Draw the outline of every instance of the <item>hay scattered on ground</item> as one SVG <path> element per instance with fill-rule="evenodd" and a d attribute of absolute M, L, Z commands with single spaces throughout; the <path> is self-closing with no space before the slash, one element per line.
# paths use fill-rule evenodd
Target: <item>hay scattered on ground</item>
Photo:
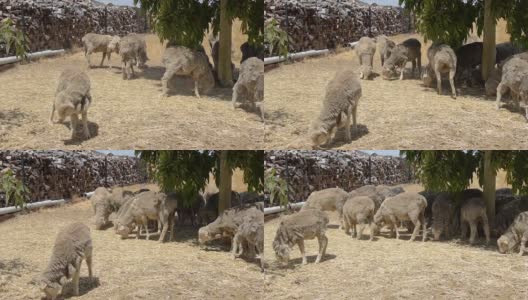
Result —
<path fill-rule="evenodd" d="M 121 78 L 120 61 L 118 55 L 112 55 L 111 64 L 116 65 L 114 69 L 98 68 L 88 69 L 83 52 L 77 52 L 24 65 L 20 65 L 0 72 L 0 84 L 3 88 L 0 92 L 0 148 L 75 149 L 211 149 L 262 149 L 263 137 L 263 126 L 257 114 L 238 109 L 234 111 L 231 105 L 231 89 L 215 88 L 210 95 L 197 99 L 193 92 L 193 82 L 188 79 L 181 79 L 174 85 L 171 96 L 167 98 L 160 98 L 161 90 L 160 80 L 164 72 L 161 62 L 164 47 L 155 35 L 146 35 L 149 60 L 147 69 L 137 72 L 138 78 L 126 81 Z M 93 104 L 88 113 L 90 131 L 93 137 L 87 140 L 70 140 L 69 121 L 64 125 L 50 125 L 48 122 L 58 78 L 63 69 L 74 65 L 85 70 L 92 81 Z M 239 32 L 234 34 L 233 59 L 237 65 L 240 60 L 239 46 L 244 40 L 243 35 Z M 100 53 L 92 54 L 92 65 L 98 65 L 102 57 Z M 204 43 L 205 49 L 209 51 L 208 44 Z"/>
<path fill-rule="evenodd" d="M 344 143 L 344 132 L 338 132 L 338 138 L 329 146 L 339 149 L 462 149 L 475 148 L 498 149 L 523 149 L 528 142 L 527 126 L 523 114 L 505 109 L 495 110 L 494 99 L 487 99 L 483 90 L 479 90 L 457 87 L 459 95 L 455 101 L 450 96 L 450 89 L 446 83 L 443 89 L 443 95 L 438 95 L 435 89 L 426 87 L 417 78 L 411 79 L 410 74 L 406 74 L 406 79 L 390 81 L 377 77 L 372 81 L 362 80 L 363 97 L 359 101 L 358 115 L 359 131 L 353 134 L 353 142 Z M 307 134 L 311 122 L 318 115 L 326 86 L 337 70 L 345 68 L 358 69 L 359 63 L 354 51 L 345 51 L 337 54 L 283 65 L 266 73 L 266 109 L 269 116 L 265 136 L 266 149 L 301 148 L 311 148 L 311 143 Z M 418 38 L 422 43 L 422 65 L 427 64 L 426 51 L 431 43 L 423 44 L 423 38 L 415 34 L 406 34 L 392 37 L 397 43 L 411 37 Z M 374 59 L 374 71 L 380 75 L 382 69 L 378 52 Z M 507 41 L 507 35 L 498 32 L 498 42 Z M 504 30 L 503 24 L 498 28 Z"/>
<path fill-rule="evenodd" d="M 233 260 L 228 252 L 230 244 L 214 243 L 205 250 L 200 248 L 197 243 L 197 228 L 185 226 L 177 229 L 175 242 L 158 243 L 156 234 L 148 242 L 144 238 L 123 240 L 111 228 L 104 231 L 91 230 L 94 247 L 94 280 L 89 280 L 87 268 L 84 262 L 81 268 L 80 289 L 80 299 L 257 299 L 262 293 L 262 276 L 258 263 L 245 261 L 241 259 Z M 0 224 L 3 244 L 0 248 L 0 294 L 2 299 L 41 299 L 38 287 L 28 283 L 46 267 L 56 235 L 60 228 L 74 221 L 83 222 L 91 228 L 92 210 L 90 202 L 77 200 L 76 203 L 56 208 L 45 209 L 25 215 L 19 215 Z M 155 189 L 153 185 L 135 185 L 128 189 L 135 190 L 145 187 Z M 71 297 L 70 286 L 66 286 L 66 298 Z"/>

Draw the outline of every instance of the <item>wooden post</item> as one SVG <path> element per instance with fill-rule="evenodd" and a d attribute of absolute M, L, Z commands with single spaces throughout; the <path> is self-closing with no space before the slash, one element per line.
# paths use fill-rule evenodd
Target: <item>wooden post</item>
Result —
<path fill-rule="evenodd" d="M 232 29 L 232 21 L 227 14 L 228 4 L 228 0 L 221 0 L 220 24 L 219 43 L 219 60 L 218 75 L 220 83 L 223 87 L 229 87 L 233 86 L 233 78 L 231 66 L 231 51 Z"/>
<path fill-rule="evenodd" d="M 228 163 L 228 152 L 225 150 L 220 152 L 220 173 L 219 200 L 218 211 L 220 215 L 223 211 L 231 207 L 231 202 L 232 180 L 232 171 Z"/>
<path fill-rule="evenodd" d="M 486 81 L 491 71 L 495 67 L 496 51 L 496 28 L 495 19 L 492 10 L 492 0 L 485 0 L 484 23 L 483 34 L 482 73 L 482 77 L 484 81 Z"/>

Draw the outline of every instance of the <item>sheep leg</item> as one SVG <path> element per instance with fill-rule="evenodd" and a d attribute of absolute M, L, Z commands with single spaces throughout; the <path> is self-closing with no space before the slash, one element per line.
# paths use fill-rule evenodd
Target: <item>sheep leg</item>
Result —
<path fill-rule="evenodd" d="M 255 104 L 257 109 L 258 109 L 260 113 L 262 123 L 263 122 L 265 122 L 264 113 L 264 102 L 258 102 Z M 528 119 L 528 114 L 527 117 Z M 528 110 L 527 111 L 528 113 Z"/>
<path fill-rule="evenodd" d="M 168 227 L 170 228 L 170 232 L 171 232 L 169 241 L 172 242 L 174 239 L 174 224 L 175 226 L 174 221 L 174 214 L 170 214 L 168 218 Z"/>
<path fill-rule="evenodd" d="M 92 266 L 92 255 L 91 251 L 88 253 L 86 253 L 86 261 L 88 269 L 90 279 L 91 278 L 93 277 Z"/>
<path fill-rule="evenodd" d="M 409 215 L 410 219 L 413 223 L 414 224 L 414 228 L 413 232 L 409 241 L 414 241 L 416 237 L 417 234 L 419 234 L 420 226 L 421 225 L 422 225 L 418 216 L 414 215 Z"/>
<path fill-rule="evenodd" d="M 346 142 L 350 142 L 351 140 L 350 123 L 350 121 L 353 107 L 348 107 L 347 110 L 347 116 L 345 125 L 346 135 L 345 133 Z"/>
<path fill-rule="evenodd" d="M 235 259 L 237 257 L 238 249 L 242 247 L 240 247 L 239 237 L 239 233 L 236 233 L 232 240 L 231 253 L 233 259 Z"/>
<path fill-rule="evenodd" d="M 361 240 L 363 233 L 363 232 L 365 228 L 365 224 L 362 222 L 358 223 L 357 226 L 358 230 L 357 235 L 357 239 L 360 240 Z"/>
<path fill-rule="evenodd" d="M 234 89 L 233 87 L 232 103 L 233 109 L 239 108 L 240 106 L 240 104 L 238 102 L 239 93 L 240 93 L 239 89 L 241 88 L 240 85 L 235 84 Z"/>
<path fill-rule="evenodd" d="M 131 73 L 130 71 L 128 79 L 136 78 L 135 77 L 135 73 L 133 68 L 133 64 L 131 62 L 129 65 Z"/>
<path fill-rule="evenodd" d="M 298 244 L 297 242 L 300 252 L 301 252 L 302 260 L 302 264 L 305 265 L 307 264 L 307 259 L 305 253 L 304 241 L 303 239 L 299 239 Z"/>
<path fill-rule="evenodd" d="M 526 251 L 526 244 L 528 240 L 528 231 L 524 233 L 521 239 L 520 249 L 519 256 L 522 256 Z"/>
<path fill-rule="evenodd" d="M 161 79 L 162 91 L 161 97 L 167 97 L 169 89 L 168 88 L 168 83 L 171 78 L 175 75 L 175 73 L 172 68 L 168 68 Z"/>
<path fill-rule="evenodd" d="M 162 222 L 163 226 L 163 228 L 159 238 L 159 242 L 164 242 L 165 239 L 164 239 L 167 232 L 169 226 L 168 225 L 170 224 L 166 224 L 169 222 Z"/>
<path fill-rule="evenodd" d="M 399 229 L 398 231 L 397 221 L 394 215 L 392 215 L 389 217 L 392 224 L 393 229 L 394 228 L 396 236 L 396 239 L 399 239 L 400 238 Z"/>
<path fill-rule="evenodd" d="M 100 63 L 100 67 L 104 66 L 103 65 L 104 59 L 105 59 L 107 54 L 105 53 L 107 52 L 103 52 L 103 54 L 102 59 Z"/>
<path fill-rule="evenodd" d="M 474 244 L 477 232 L 477 225 L 475 221 L 471 221 L 469 225 L 470 225 L 470 237 L 469 242 L 470 244 Z"/>
<path fill-rule="evenodd" d="M 437 89 L 438 95 L 442 95 L 442 85 L 441 76 L 440 72 L 436 66 L 435 68 L 435 72 L 437 83 Z"/>
<path fill-rule="evenodd" d="M 370 242 L 371 241 L 373 241 L 374 234 L 375 230 L 375 225 L 371 222 L 373 221 L 369 221 L 370 239 L 369 237 Z"/>
<path fill-rule="evenodd" d="M 488 245 L 490 241 L 490 232 L 488 219 L 486 213 L 483 213 L 481 217 L 486 240 L 486 245 Z"/>
<path fill-rule="evenodd" d="M 407 62 L 405 62 L 401 68 L 400 75 L 400 76 L 399 80 L 403 80 L 404 74 L 405 66 Z"/>
<path fill-rule="evenodd" d="M 328 245 L 328 240 L 326 236 L 324 235 L 320 235 L 322 236 L 318 237 L 319 247 L 319 253 L 316 259 L 315 263 L 319 263 L 324 256 L 326 251 L 327 243 Z"/>
<path fill-rule="evenodd" d="M 73 286 L 73 294 L 76 296 L 80 295 L 79 294 L 79 285 L 80 269 L 82 260 L 83 259 L 79 257 L 76 261 L 75 264 L 75 270 L 73 276 L 72 282 Z"/>
<path fill-rule="evenodd" d="M 422 212 L 420 215 L 420 219 L 419 220 L 421 223 L 423 227 L 422 230 L 422 242 L 425 242 L 427 237 L 427 223 L 425 219 L 425 215 L 423 214 L 426 212 Z"/>
<path fill-rule="evenodd" d="M 450 70 L 449 75 L 449 80 L 452 92 L 452 95 L 453 99 L 456 99 L 457 95 L 456 96 L 456 91 L 454 83 L 454 78 L 456 71 L 454 70 Z"/>
<path fill-rule="evenodd" d="M 91 51 L 87 50 L 85 50 L 85 57 L 87 60 L 89 69 L 91 66 L 91 60 L 90 62 Z"/>
<path fill-rule="evenodd" d="M 500 83 L 497 88 L 496 108 L 496 110 L 500 109 L 500 104 L 502 96 L 502 94 L 506 92 L 508 89 L 508 87 L 501 83 Z"/>
<path fill-rule="evenodd" d="M 112 66 L 110 62 L 111 57 L 111 53 L 113 52 L 109 52 L 108 54 L 107 52 L 107 58 L 108 64 L 109 62 L 108 68 L 112 68 Z"/>
<path fill-rule="evenodd" d="M 88 123 L 87 117 L 87 113 L 88 112 L 84 111 L 82 113 L 82 119 L 84 131 L 84 136 L 87 140 L 88 139 L 91 137 L 90 135 Z"/>
<path fill-rule="evenodd" d="M 195 94 L 197 98 L 200 98 L 199 90 L 199 86 L 198 81 L 195 80 L 194 83 L 195 88 L 194 86 L 194 88 Z"/>
<path fill-rule="evenodd" d="M 55 122 L 53 121 L 55 110 L 55 104 L 52 105 L 52 110 L 50 115 L 50 119 L 49 120 L 50 124 L 54 124 Z"/>
<path fill-rule="evenodd" d="M 126 75 L 127 70 L 126 67 L 127 69 L 127 64 L 125 60 L 123 60 L 122 63 L 122 77 L 125 81 L 127 78 L 127 73 Z"/>
<path fill-rule="evenodd" d="M 145 224 L 144 227 L 145 227 L 146 235 L 146 239 L 147 241 L 150 240 L 150 235 L 148 225 L 148 220 L 146 220 L 144 224 Z"/>
<path fill-rule="evenodd" d="M 70 125 L 71 129 L 71 138 L 74 139 L 75 137 L 75 133 L 77 125 L 79 121 L 78 117 L 76 113 L 75 113 L 70 116 L 71 121 Z"/>

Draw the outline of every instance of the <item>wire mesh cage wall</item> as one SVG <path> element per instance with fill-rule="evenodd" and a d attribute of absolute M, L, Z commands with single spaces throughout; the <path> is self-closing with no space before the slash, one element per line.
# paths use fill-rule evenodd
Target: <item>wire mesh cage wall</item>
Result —
<path fill-rule="evenodd" d="M 39 151 L 25 150 L 23 151 L 0 151 L 0 171 L 7 168 L 11 169 L 16 175 L 30 190 L 30 202 L 35 202 L 40 200 L 69 198 L 73 196 L 92 191 L 101 186 L 109 187 L 118 185 L 120 186 L 147 182 L 147 173 L 145 164 L 137 158 L 133 157 L 108 155 L 93 151 Z M 5 206 L 4 194 L 0 190 L 0 207 Z"/>
<path fill-rule="evenodd" d="M 311 192 L 328 188 L 339 187 L 349 191 L 364 185 L 371 184 L 376 185 L 380 184 L 393 185 L 413 182 L 412 170 L 405 160 L 399 157 L 371 155 L 358 151 L 341 151 L 281 150 L 266 152 L 265 161 L 265 170 L 272 168 L 277 169 L 277 174 L 288 182 L 291 188 L 290 195 L 290 202 L 296 202 L 305 201 Z"/>

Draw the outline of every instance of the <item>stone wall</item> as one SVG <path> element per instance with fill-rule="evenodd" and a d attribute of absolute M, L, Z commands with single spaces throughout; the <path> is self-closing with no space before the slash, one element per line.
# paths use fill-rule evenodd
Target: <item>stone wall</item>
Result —
<path fill-rule="evenodd" d="M 311 192 L 327 188 L 339 187 L 349 191 L 367 184 L 383 184 L 392 185 L 412 182 L 413 178 L 410 168 L 402 158 L 385 156 L 369 155 L 359 151 L 341 151 L 283 150 L 279 151 L 267 151 L 265 158 L 265 170 L 275 168 L 281 178 L 287 180 L 292 187 L 290 202 L 305 201 Z"/>
<path fill-rule="evenodd" d="M 22 150 L 20 151 L 0 151 L 0 172 L 6 168 L 12 169 L 16 174 L 17 178 L 21 179 L 31 191 L 31 202 L 49 199 L 61 199 L 93 191 L 100 186 L 126 185 L 147 182 L 147 174 L 144 165 L 136 157 L 131 157 L 107 155 L 93 151 L 44 151 Z M 0 207 L 5 206 L 4 195 L 0 190 Z"/>
<path fill-rule="evenodd" d="M 296 52 L 308 50 L 331 49 L 356 41 L 363 36 L 376 36 L 380 34 L 392 35 L 411 31 L 411 21 L 409 15 L 402 9 L 398 7 L 372 5 L 370 6 L 359 1 L 349 0 L 265 0 L 265 21 L 274 18 L 279 22 L 281 28 L 289 34 L 290 40 L 290 51 Z"/>
<path fill-rule="evenodd" d="M 8 17 L 14 20 L 18 28 L 22 30 L 29 36 L 31 52 L 49 49 L 68 49 L 75 45 L 81 46 L 81 38 L 87 33 L 91 32 L 115 35 L 125 35 L 131 32 L 145 32 L 147 28 L 145 18 L 137 8 L 124 6 L 105 5 L 96 1 L 82 0 L 0 0 L 0 20 Z M 5 55 L 5 51 L 0 44 L 0 56 Z"/>

